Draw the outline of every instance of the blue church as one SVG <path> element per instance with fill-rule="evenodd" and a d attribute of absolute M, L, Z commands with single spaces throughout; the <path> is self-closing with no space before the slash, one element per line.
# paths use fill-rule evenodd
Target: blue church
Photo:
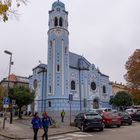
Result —
<path fill-rule="evenodd" d="M 52 8 L 49 12 L 49 19 L 48 42 L 48 52 L 47 56 L 48 56 L 47 64 L 40 64 L 33 69 L 33 74 L 29 78 L 29 84 L 30 88 L 34 90 L 36 94 L 36 97 L 32 109 L 39 112 L 48 111 L 52 115 L 57 116 L 63 109 L 67 112 L 69 112 L 71 107 L 72 112 L 75 113 L 79 111 L 87 110 L 95 108 L 104 107 L 109 107 L 109 101 L 112 94 L 112 85 L 110 81 L 108 76 L 100 72 L 100 71 L 95 65 L 91 63 L 84 57 L 75 53 L 69 51 L 69 42 L 68 19 L 68 13 L 65 8 L 64 4 L 58 0 L 52 4 Z"/>

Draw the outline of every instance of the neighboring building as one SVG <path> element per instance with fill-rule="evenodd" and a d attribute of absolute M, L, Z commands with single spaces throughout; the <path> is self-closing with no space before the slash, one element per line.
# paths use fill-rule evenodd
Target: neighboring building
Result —
<path fill-rule="evenodd" d="M 112 90 L 113 96 L 117 94 L 116 93 L 120 91 L 124 91 L 129 92 L 130 90 L 130 88 L 129 88 L 125 85 L 124 84 L 115 82 L 116 83 L 112 83 Z"/>
<path fill-rule="evenodd" d="M 29 87 L 29 78 L 15 75 L 13 74 L 11 74 L 8 78 L 4 78 L 0 83 L 0 85 L 7 88 L 8 87 L 8 83 L 9 81 L 9 86 L 12 87 L 15 85 L 21 86 L 20 85 L 22 86 Z"/>
<path fill-rule="evenodd" d="M 59 115 L 61 110 L 64 109 L 68 115 L 70 108 L 69 97 L 73 96 L 73 101 L 71 102 L 71 106 L 72 112 L 75 112 L 84 110 L 88 110 L 94 108 L 105 107 L 109 107 L 110 96 L 112 96 L 112 84 L 109 80 L 109 76 L 102 74 L 99 70 L 95 65 L 90 63 L 87 59 L 80 55 L 73 53 L 69 51 L 69 42 L 68 19 L 68 13 L 65 9 L 65 5 L 59 1 L 53 3 L 51 11 L 49 11 L 49 20 L 48 43 L 48 65 L 44 64 L 39 65 L 33 69 L 33 75 L 29 77 L 30 82 L 29 83 L 31 89 L 35 90 L 36 96 L 34 107 L 34 111 L 42 112 L 43 111 L 47 111 L 51 114 L 56 116 Z"/>

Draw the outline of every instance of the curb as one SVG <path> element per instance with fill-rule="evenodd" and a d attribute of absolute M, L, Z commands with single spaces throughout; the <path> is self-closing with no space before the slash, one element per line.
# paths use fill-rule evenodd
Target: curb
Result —
<path fill-rule="evenodd" d="M 3 134 L 0 133 L 0 136 L 2 136 L 6 138 L 18 140 L 26 139 L 24 140 L 28 139 L 32 139 L 34 137 L 27 137 L 29 138 L 25 137 L 21 137 L 21 138 L 14 136 L 16 137 L 12 136 L 14 137 Z M 52 134 L 49 135 L 48 133 L 48 136 L 52 137 L 50 136 L 54 136 L 66 134 L 75 132 L 79 132 L 81 130 L 73 130 L 71 131 L 63 132 Z M 40 137 L 42 136 L 37 136 Z"/>

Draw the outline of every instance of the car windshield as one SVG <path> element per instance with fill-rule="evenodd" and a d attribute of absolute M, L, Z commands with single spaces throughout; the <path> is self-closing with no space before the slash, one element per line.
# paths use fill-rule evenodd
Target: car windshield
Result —
<path fill-rule="evenodd" d="M 128 112 L 120 112 L 121 115 L 129 115 Z"/>
<path fill-rule="evenodd" d="M 133 112 L 133 110 L 127 110 L 127 112 Z"/>
<path fill-rule="evenodd" d="M 102 118 L 99 114 L 93 113 L 88 113 L 85 115 L 87 119 L 92 119 L 97 118 L 102 119 Z"/>

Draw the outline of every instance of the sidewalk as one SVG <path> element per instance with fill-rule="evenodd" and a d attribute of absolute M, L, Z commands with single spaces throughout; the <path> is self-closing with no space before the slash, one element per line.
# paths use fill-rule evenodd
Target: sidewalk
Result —
<path fill-rule="evenodd" d="M 0 129 L 0 135 L 11 139 L 18 139 L 16 140 L 25 139 L 32 139 L 33 137 L 33 131 L 31 126 L 30 119 L 26 120 L 15 120 L 14 119 L 13 124 L 9 124 L 8 120 L 7 122 L 6 120 L 5 129 L 2 129 L 2 125 L 3 123 L 1 118 Z M 67 133 L 70 133 L 75 132 L 80 130 L 75 127 L 64 124 L 62 124 L 62 123 L 58 125 L 61 127 L 53 128 L 49 128 L 48 135 L 49 133 L 49 136 L 59 135 Z M 38 133 L 38 137 L 41 137 L 43 133 L 43 129 L 40 129 Z"/>

